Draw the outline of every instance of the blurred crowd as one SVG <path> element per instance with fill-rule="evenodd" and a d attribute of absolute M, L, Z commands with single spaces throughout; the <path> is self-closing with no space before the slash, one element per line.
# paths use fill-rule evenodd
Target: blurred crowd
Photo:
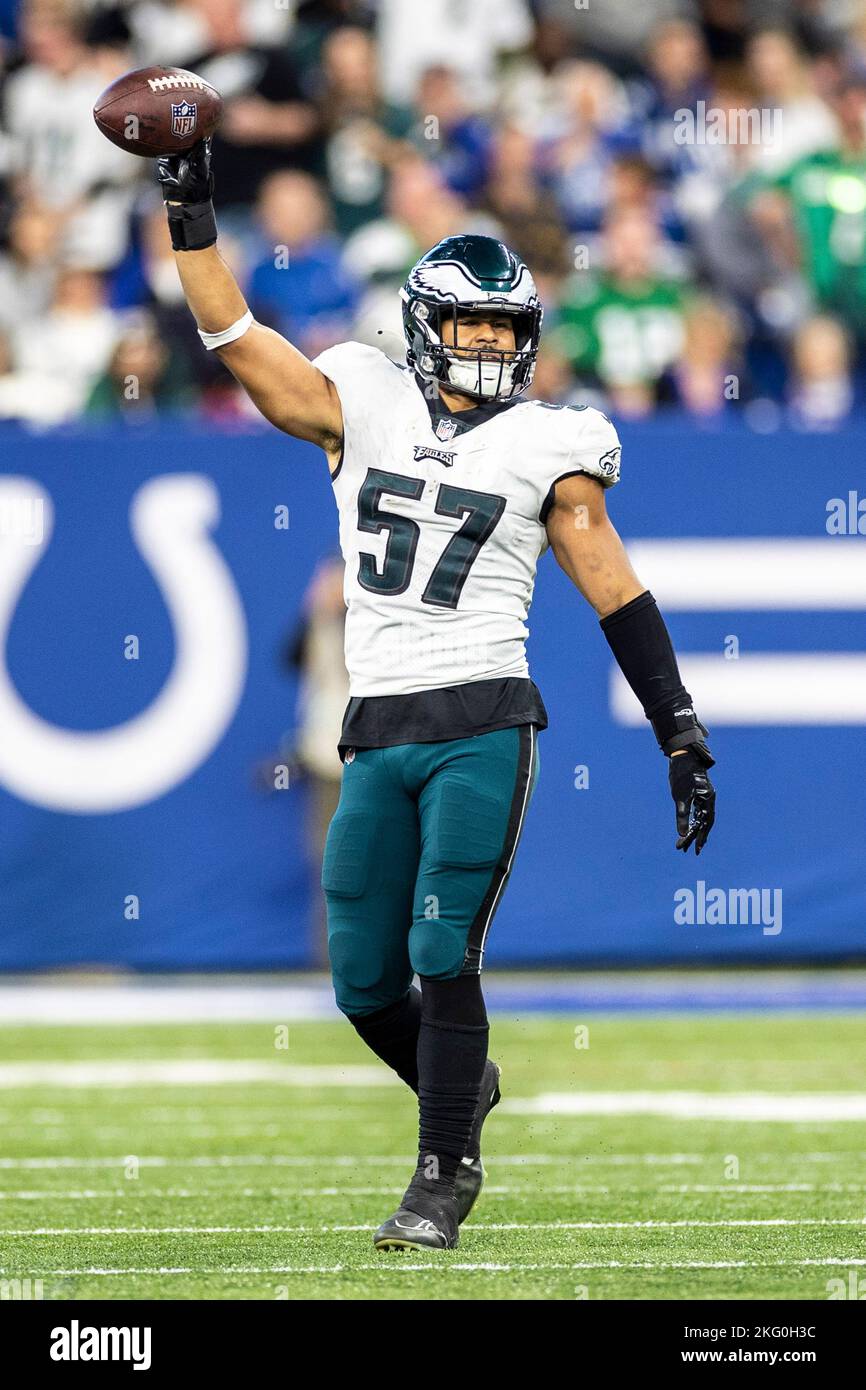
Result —
<path fill-rule="evenodd" d="M 216 355 L 203 352 L 180 289 L 152 164 L 106 142 L 93 123 L 92 104 L 102 89 L 130 68 L 161 62 L 193 69 L 222 92 L 226 112 L 213 149 L 220 244 L 258 319 L 279 329 L 309 355 L 351 337 L 403 358 L 397 289 L 417 257 L 444 236 L 464 230 L 500 236 L 527 259 L 545 306 L 545 326 L 532 395 L 555 402 L 589 401 L 626 420 L 676 410 L 709 428 L 739 417 L 752 429 L 834 430 L 866 407 L 866 2 L 859 0 L 264 0 L 0 0 L 0 417 L 44 427 L 80 418 L 140 422 L 177 410 L 225 428 L 248 425 L 251 409 Z"/>

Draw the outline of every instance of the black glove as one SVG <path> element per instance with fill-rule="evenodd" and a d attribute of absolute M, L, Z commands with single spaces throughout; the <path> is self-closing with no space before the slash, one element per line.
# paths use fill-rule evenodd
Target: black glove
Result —
<path fill-rule="evenodd" d="M 207 137 L 183 154 L 162 156 L 156 162 L 157 176 L 166 206 L 173 248 L 177 250 L 194 250 L 213 245 L 218 237 L 212 201 L 214 181 L 211 165 L 211 137 Z"/>
<path fill-rule="evenodd" d="M 699 741 L 688 745 L 684 750 L 669 757 L 669 776 L 671 791 L 675 804 L 678 837 L 675 848 L 686 851 L 694 841 L 696 855 L 700 854 L 715 820 L 715 791 L 706 771 L 715 762 L 706 744 Z"/>

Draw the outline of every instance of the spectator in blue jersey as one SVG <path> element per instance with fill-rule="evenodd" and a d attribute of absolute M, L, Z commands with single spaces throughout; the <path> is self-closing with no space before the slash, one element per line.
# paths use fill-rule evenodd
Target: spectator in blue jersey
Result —
<path fill-rule="evenodd" d="M 710 102 L 712 92 L 705 44 L 698 25 L 682 19 L 671 19 L 661 24 L 652 35 L 647 54 L 648 72 L 646 80 L 635 83 L 629 88 L 632 107 L 641 127 L 641 146 L 644 156 L 662 177 L 672 182 L 693 170 L 695 159 L 695 145 L 679 143 L 675 138 L 677 113 L 686 110 L 696 113 L 699 100 Z"/>
<path fill-rule="evenodd" d="M 473 203 L 479 199 L 487 182 L 491 166 L 492 134 L 490 123 L 468 105 L 455 71 L 443 65 L 436 65 L 427 69 L 420 80 L 416 104 L 422 120 L 416 134 L 423 154 L 435 164 L 445 184 L 454 192 Z"/>
<path fill-rule="evenodd" d="M 611 165 L 618 156 L 637 149 L 637 130 L 630 123 L 624 90 L 619 82 L 599 64 L 575 61 L 564 64 L 553 79 L 558 92 L 557 111 L 544 123 L 538 157 L 543 183 L 551 190 L 567 230 L 571 232 L 599 231 L 604 220 L 606 179 Z"/>
<path fill-rule="evenodd" d="M 310 357 L 348 336 L 357 301 L 357 287 L 342 265 L 341 245 L 329 229 L 326 199 L 316 179 L 295 170 L 272 174 L 264 181 L 257 206 L 257 216 L 266 249 L 252 271 L 249 286 L 249 302 L 256 317 L 291 338 Z"/>

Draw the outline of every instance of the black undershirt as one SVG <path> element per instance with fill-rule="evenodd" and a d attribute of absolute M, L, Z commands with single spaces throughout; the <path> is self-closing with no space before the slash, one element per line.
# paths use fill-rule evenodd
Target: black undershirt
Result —
<path fill-rule="evenodd" d="M 540 693 L 531 678 L 511 677 L 485 680 L 406 694 L 350 698 L 344 717 L 338 750 L 342 761 L 347 748 L 386 747 L 410 743 L 438 742 L 469 737 L 532 722 L 541 730 L 548 726 L 548 716 Z"/>
<path fill-rule="evenodd" d="M 435 434 L 440 421 L 449 421 L 449 437 L 456 437 L 489 420 L 499 413 L 519 403 L 523 397 L 517 396 L 507 401 L 494 401 L 482 402 L 466 410 L 453 412 L 448 409 L 439 393 L 432 397 L 429 393 L 429 384 L 416 372 L 415 381 L 423 396 L 429 412 Z"/>

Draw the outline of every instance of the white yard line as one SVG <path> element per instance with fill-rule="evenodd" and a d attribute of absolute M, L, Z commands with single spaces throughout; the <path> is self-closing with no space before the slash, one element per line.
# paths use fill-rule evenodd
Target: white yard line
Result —
<path fill-rule="evenodd" d="M 273 1154 L 161 1156 L 128 1154 L 123 1156 L 101 1156 L 83 1157 L 71 1155 L 0 1158 L 0 1170 L 34 1169 L 123 1168 L 133 1163 L 139 1168 L 192 1167 L 226 1169 L 241 1167 L 260 1167 L 319 1168 L 338 1167 L 351 1168 L 387 1166 L 414 1167 L 418 1154 L 390 1155 L 293 1155 Z M 589 1160 L 581 1155 L 524 1154 L 498 1156 L 490 1161 L 502 1167 L 565 1166 L 572 1163 L 602 1162 L 606 1165 L 620 1162 L 628 1165 L 642 1163 L 679 1166 L 684 1163 L 698 1164 L 718 1160 L 714 1153 L 709 1161 L 704 1155 L 636 1155 L 607 1156 L 602 1160 Z"/>
<path fill-rule="evenodd" d="M 204 1059 L 170 1059 L 159 1061 L 73 1061 L 0 1063 L 0 1089 L 18 1089 L 34 1087 L 80 1088 L 89 1087 L 137 1087 L 172 1085 L 185 1086 L 264 1083 L 302 1087 L 389 1087 L 403 1084 L 396 1075 L 381 1065 L 295 1065 L 277 1059 L 265 1061 Z"/>
<path fill-rule="evenodd" d="M 296 1187 L 270 1188 L 199 1187 L 194 1189 L 144 1187 L 137 1191 L 133 1181 L 123 1188 L 87 1189 L 45 1188 L 0 1190 L 0 1201 L 57 1201 L 80 1200 L 139 1202 L 145 1200 L 275 1199 L 288 1200 L 300 1198 L 336 1198 L 401 1194 L 405 1185 Z M 812 1193 L 843 1195 L 866 1192 L 866 1183 L 836 1183 L 820 1184 L 804 1182 L 777 1184 L 666 1184 L 655 1188 L 627 1185 L 613 1187 L 603 1184 L 545 1184 L 542 1196 L 639 1196 L 650 1199 L 672 1195 L 725 1194 L 770 1195 Z M 539 1190 L 535 1185 L 494 1184 L 488 1181 L 484 1187 L 485 1195 L 527 1197 L 537 1201 Z"/>
<path fill-rule="evenodd" d="M 826 1122 L 866 1120 L 866 1095 L 861 1092 L 763 1092 L 639 1091 L 590 1091 L 577 1092 L 548 1092 L 535 1097 L 504 1100 L 501 1108 L 505 1114 L 575 1116 L 647 1114 L 684 1120 L 706 1119 L 731 1121 L 780 1122 Z"/>
<path fill-rule="evenodd" d="M 415 1166 L 418 1154 L 388 1155 L 347 1155 L 221 1154 L 164 1156 L 126 1154 L 121 1156 L 54 1155 L 50 1156 L 0 1157 L 0 1170 L 123 1169 L 132 1163 L 141 1168 L 189 1167 L 227 1169 L 246 1167 L 328 1168 L 333 1167 L 357 1168 L 373 1166 Z M 718 1152 L 714 1149 L 706 1153 L 636 1154 L 609 1154 L 605 1155 L 530 1153 L 514 1155 L 485 1155 L 492 1166 L 503 1167 L 567 1166 L 576 1165 L 580 1167 L 718 1165 Z M 813 1152 L 787 1155 L 786 1161 L 821 1163 L 836 1163 L 847 1157 L 866 1159 L 866 1150 L 839 1150 L 834 1152 Z M 766 1160 L 779 1163 L 780 1153 L 771 1151 L 750 1154 L 752 1161 Z"/>
<path fill-rule="evenodd" d="M 225 1187 L 188 1189 L 167 1188 L 135 1190 L 135 1183 L 130 1183 L 126 1188 L 78 1190 L 56 1189 L 49 1188 L 0 1191 L 0 1201 L 48 1201 L 87 1200 L 110 1201 L 125 1200 L 136 1202 L 145 1199 L 191 1199 L 195 1200 L 226 1199 L 266 1199 L 321 1198 L 328 1197 L 401 1195 L 405 1190 L 405 1182 L 399 1185 L 362 1187 L 358 1186 L 289 1188 L 283 1189 L 255 1188 L 238 1189 Z M 486 1186 L 484 1191 L 499 1195 L 512 1190 Z M 528 1195 L 537 1196 L 536 1189 L 526 1189 Z"/>
<path fill-rule="evenodd" d="M 302 985 L 290 979 L 273 983 L 209 982 L 176 977 L 174 982 L 121 981 L 92 984 L 81 982 L 0 984 L 0 1017 L 5 1025 L 39 1025 L 176 1024 L 205 1021 L 233 1022 L 262 1021 L 277 1023 L 317 1019 L 340 1020 L 343 1016 L 338 1012 L 329 979 Z"/>
<path fill-rule="evenodd" d="M 382 1065 L 295 1065 L 285 1060 L 213 1059 L 173 1059 L 160 1060 L 66 1061 L 0 1063 L 0 1091 L 39 1088 L 74 1089 L 126 1089 L 173 1086 L 200 1087 L 266 1084 L 294 1087 L 316 1093 L 322 1087 L 353 1089 L 401 1087 L 399 1078 Z M 866 1120 L 866 1094 L 855 1092 L 820 1092 L 594 1091 L 547 1092 L 542 1095 L 504 1099 L 498 1112 L 505 1121 L 535 1116 L 622 1116 L 642 1114 L 685 1120 L 716 1120 L 739 1122 L 819 1123 Z M 335 1120 L 348 1118 L 338 1107 L 330 1107 Z M 217 1131 L 208 1125 L 198 1137 L 213 1137 Z M 303 1105 L 306 1098 L 300 1095 L 295 1102 Z"/>
<path fill-rule="evenodd" d="M 492 1223 L 473 1223 L 472 1231 L 521 1231 L 534 1230 L 557 1231 L 713 1229 L 789 1227 L 835 1227 L 866 1226 L 866 1217 L 850 1218 L 757 1218 L 651 1220 L 635 1221 L 523 1221 Z M 373 1224 L 273 1224 L 204 1226 L 158 1226 L 48 1227 L 13 1229 L 0 1228 L 0 1236 L 7 1238 L 74 1236 L 150 1236 L 179 1235 L 264 1234 L 299 1234 L 358 1233 L 377 1229 Z"/>
<path fill-rule="evenodd" d="M 866 1190 L 866 1184 L 858 1183 L 840 1183 L 818 1184 L 806 1182 L 741 1184 L 732 1182 L 715 1184 L 664 1184 L 655 1189 L 659 1194 L 672 1195 L 736 1193 L 749 1194 L 770 1194 L 816 1192 L 826 1193 L 861 1192 Z"/>
<path fill-rule="evenodd" d="M 769 1261 L 632 1261 L 522 1263 L 452 1262 L 445 1251 L 444 1258 L 413 1264 L 381 1258 L 376 1263 L 297 1266 L 285 1265 L 197 1267 L 190 1266 L 161 1267 L 88 1267 L 47 1269 L 37 1272 L 41 1279 L 94 1276 L 175 1276 L 180 1275 L 232 1277 L 242 1275 L 261 1276 L 275 1274 L 303 1275 L 336 1273 L 347 1274 L 376 1271 L 388 1274 L 411 1272 L 450 1274 L 454 1272 L 513 1272 L 634 1269 L 639 1270 L 718 1270 L 747 1268 L 770 1269 L 776 1268 L 833 1267 L 845 1270 L 866 1265 L 866 1259 L 845 1256 Z M 0 1268 L 0 1276 L 21 1276 L 20 1268 Z"/>

